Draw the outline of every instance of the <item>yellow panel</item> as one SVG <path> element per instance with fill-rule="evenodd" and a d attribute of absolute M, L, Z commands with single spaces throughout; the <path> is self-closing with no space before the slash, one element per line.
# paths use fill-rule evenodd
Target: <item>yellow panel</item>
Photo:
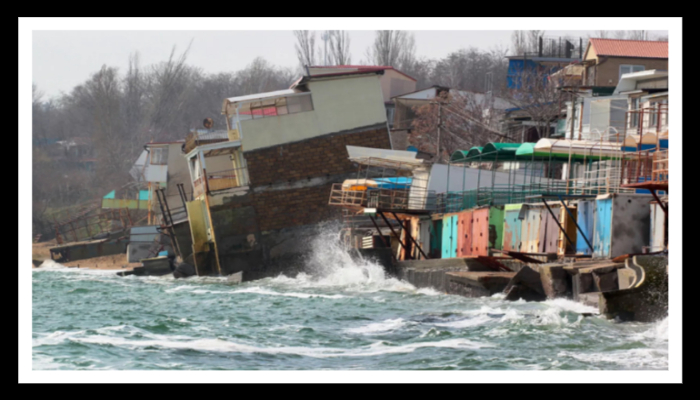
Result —
<path fill-rule="evenodd" d="M 200 252 L 207 251 L 208 247 L 207 242 L 208 242 L 206 228 L 206 223 L 205 218 L 207 218 L 204 212 L 204 201 L 200 200 L 195 200 L 187 203 L 186 202 L 192 236 L 193 244 L 193 249 L 195 253 Z"/>

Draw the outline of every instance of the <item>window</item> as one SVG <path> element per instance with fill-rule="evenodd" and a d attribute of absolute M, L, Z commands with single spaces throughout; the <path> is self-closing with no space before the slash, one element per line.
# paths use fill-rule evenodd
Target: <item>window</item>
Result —
<path fill-rule="evenodd" d="M 630 127 L 637 127 L 638 123 L 639 113 L 634 112 L 629 114 L 630 116 Z M 633 98 L 631 101 L 631 110 L 634 111 L 638 110 L 639 106 L 639 98 Z"/>
<path fill-rule="evenodd" d="M 150 148 L 151 156 L 151 165 L 166 165 L 168 156 L 168 147 L 164 147 L 160 148 Z"/>
<path fill-rule="evenodd" d="M 310 93 L 301 96 L 285 97 L 275 98 L 271 100 L 263 100 L 255 102 L 251 102 L 249 106 L 249 110 L 239 112 L 240 120 L 255 119 L 274 117 L 308 111 L 314 110 Z"/>
<path fill-rule="evenodd" d="M 621 78 L 623 74 L 644 71 L 645 69 L 646 68 L 642 65 L 630 65 L 622 64 L 624 65 L 620 65 L 619 69 L 620 77 Z"/>
<path fill-rule="evenodd" d="M 287 105 L 288 113 L 291 114 L 302 112 L 310 111 L 314 110 L 312 102 L 311 95 L 306 95 L 302 96 L 288 97 L 287 100 Z"/>

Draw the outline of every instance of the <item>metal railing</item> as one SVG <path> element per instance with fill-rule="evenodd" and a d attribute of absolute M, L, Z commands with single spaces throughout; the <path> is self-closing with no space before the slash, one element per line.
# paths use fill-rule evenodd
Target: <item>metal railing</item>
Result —
<path fill-rule="evenodd" d="M 550 194 L 557 193 L 566 194 L 567 185 L 565 181 L 553 181 L 548 184 L 502 185 L 497 185 L 464 191 L 441 193 L 436 196 L 436 203 L 435 212 L 440 213 L 452 213 L 479 207 L 484 206 L 488 206 L 514 204 L 531 202 L 532 200 L 528 197 L 544 194 Z"/>
<path fill-rule="evenodd" d="M 111 210 L 91 215 L 85 215 L 66 221 L 54 220 L 54 227 L 57 244 L 63 244 L 67 242 L 77 242 L 92 239 L 107 233 L 117 230 L 126 229 L 133 225 L 132 219 L 128 209 L 111 209 Z"/>
<path fill-rule="evenodd" d="M 622 174 L 620 180 L 622 185 L 633 185 L 643 183 L 664 185 L 668 185 L 669 170 L 668 169 L 668 150 L 647 150 L 631 154 L 623 160 Z"/>
<path fill-rule="evenodd" d="M 435 192 L 413 187 L 414 188 L 398 189 L 368 188 L 365 190 L 354 190 L 343 188 L 343 183 L 335 183 L 332 187 L 329 201 L 329 205 L 357 208 L 375 208 L 389 210 L 433 210 L 435 207 Z"/>
<path fill-rule="evenodd" d="M 641 108 L 634 110 L 630 110 L 626 112 L 626 122 L 627 120 L 626 136 L 633 135 L 642 135 L 648 133 L 653 133 L 660 134 L 668 132 L 668 104 L 659 103 L 654 106 Z"/>

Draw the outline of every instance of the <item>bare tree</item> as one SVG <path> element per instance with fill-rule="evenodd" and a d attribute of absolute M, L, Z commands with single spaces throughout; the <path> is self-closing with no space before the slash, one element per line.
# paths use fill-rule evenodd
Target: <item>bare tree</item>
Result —
<path fill-rule="evenodd" d="M 520 30 L 515 30 L 511 35 L 511 48 L 515 55 L 519 55 L 536 52 L 538 48 L 539 38 L 543 35 L 545 31 L 537 30 L 530 30 L 526 31 Z"/>
<path fill-rule="evenodd" d="M 421 151 L 436 154 L 438 148 L 440 154 L 436 155 L 436 162 L 446 162 L 453 152 L 460 149 L 468 149 L 476 145 L 481 145 L 486 142 L 505 139 L 503 135 L 498 131 L 497 126 L 500 116 L 500 112 L 494 108 L 494 97 L 481 93 L 451 90 L 442 92 L 435 100 L 422 106 L 413 107 L 416 117 L 411 124 L 412 128 L 409 137 L 409 142 Z"/>
<path fill-rule="evenodd" d="M 297 57 L 302 68 L 306 65 L 310 66 L 316 64 L 315 47 L 315 32 L 304 30 L 295 30 L 294 34 L 297 40 L 295 46 Z"/>
<path fill-rule="evenodd" d="M 626 39 L 631 40 L 647 40 L 647 31 L 645 30 L 629 30 L 631 31 L 627 31 Z"/>
<path fill-rule="evenodd" d="M 328 31 L 331 50 L 331 62 L 335 65 L 347 65 L 351 63 L 351 55 L 349 50 L 350 40 L 349 35 L 346 31 L 334 30 Z"/>
<path fill-rule="evenodd" d="M 551 123 L 557 120 L 559 116 L 561 108 L 561 91 L 557 89 L 558 85 L 552 81 L 551 75 L 555 70 L 543 66 L 539 66 L 531 69 L 523 69 L 517 76 L 513 77 L 514 81 L 514 88 L 504 92 L 506 100 L 520 109 L 519 111 L 529 118 L 534 124 L 539 138 L 544 138 L 549 137 L 550 127 Z"/>
<path fill-rule="evenodd" d="M 657 34 L 650 40 L 661 41 L 668 41 L 668 34 Z"/>
<path fill-rule="evenodd" d="M 167 61 L 151 67 L 149 79 L 149 94 L 147 101 L 149 120 L 149 132 L 153 135 L 171 139 L 179 138 L 186 132 L 190 125 L 189 121 L 183 121 L 183 113 L 187 110 L 185 106 L 188 99 L 190 99 L 194 89 L 193 83 L 200 75 L 198 70 L 186 64 L 187 56 L 190 49 L 191 43 L 179 57 L 175 58 L 175 45 Z"/>
<path fill-rule="evenodd" d="M 401 70 L 410 68 L 415 61 L 415 50 L 416 52 L 415 40 L 412 34 L 406 31 L 401 31 L 386 30 L 382 31 L 376 31 L 376 35 L 373 44 L 366 50 L 366 56 L 369 62 L 376 65 L 391 66 Z"/>

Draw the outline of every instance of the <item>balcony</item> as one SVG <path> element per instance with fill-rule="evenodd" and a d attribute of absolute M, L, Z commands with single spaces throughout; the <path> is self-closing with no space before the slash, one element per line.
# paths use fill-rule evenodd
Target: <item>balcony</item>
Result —
<path fill-rule="evenodd" d="M 622 176 L 622 187 L 653 190 L 668 190 L 668 183 L 669 173 L 668 164 L 669 158 L 667 149 L 655 151 L 651 150 L 643 151 L 628 155 L 623 161 Z"/>
<path fill-rule="evenodd" d="M 402 188 L 396 188 L 350 187 L 342 183 L 337 183 L 332 186 L 329 202 L 329 205 L 351 208 L 373 208 L 390 211 L 416 211 L 429 210 L 435 208 L 435 192 L 414 187 Z"/>
<path fill-rule="evenodd" d="M 239 168 L 210 172 L 206 170 L 206 175 L 198 177 L 193 181 L 194 191 L 194 196 L 197 197 L 206 192 L 207 186 L 210 193 L 239 187 L 247 186 L 247 168 L 243 168 Z"/>

